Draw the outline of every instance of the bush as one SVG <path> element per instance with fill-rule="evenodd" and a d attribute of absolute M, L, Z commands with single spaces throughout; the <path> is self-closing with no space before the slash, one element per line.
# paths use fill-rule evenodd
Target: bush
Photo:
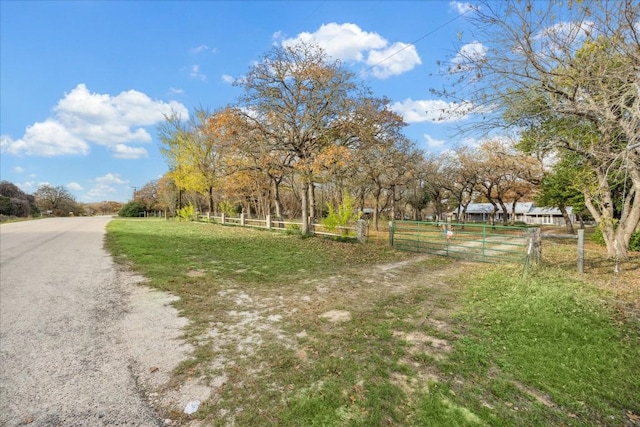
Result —
<path fill-rule="evenodd" d="M 234 204 L 227 200 L 225 200 L 218 203 L 218 210 L 222 213 L 223 213 L 227 216 L 231 217 L 236 215 L 242 212 L 242 210 L 241 206 L 237 205 Z"/>
<path fill-rule="evenodd" d="M 301 233 L 301 228 L 299 225 L 295 224 L 288 224 L 286 225 L 285 234 L 288 235 L 300 235 Z"/>
<path fill-rule="evenodd" d="M 118 213 L 119 217 L 139 217 L 141 212 L 145 212 L 145 207 L 140 202 L 133 201 L 126 204 L 122 207 Z"/>
<path fill-rule="evenodd" d="M 600 230 L 600 227 L 596 227 L 591 237 L 591 240 L 596 243 L 602 246 L 605 246 L 605 243 L 601 228 Z"/>
<path fill-rule="evenodd" d="M 337 207 L 337 211 L 331 203 L 327 204 L 328 213 L 326 218 L 322 219 L 322 224 L 328 231 L 334 231 L 339 227 L 346 227 L 358 219 L 358 215 L 354 211 L 354 201 L 348 194 L 344 194 L 342 203 Z M 344 228 L 340 230 L 343 236 L 347 236 L 350 232 Z"/>
<path fill-rule="evenodd" d="M 632 251 L 640 251 L 640 230 L 632 234 L 629 244 L 629 250 Z"/>
<path fill-rule="evenodd" d="M 640 251 L 640 231 L 636 231 L 631 237 L 629 243 L 629 251 Z M 601 229 L 598 227 L 596 227 L 592 236 L 591 237 L 592 241 L 602 246 L 605 246 L 605 241 Z"/>
<path fill-rule="evenodd" d="M 195 221 L 196 219 L 196 213 L 194 205 L 190 204 L 182 208 L 177 211 L 177 219 L 180 221 Z"/>

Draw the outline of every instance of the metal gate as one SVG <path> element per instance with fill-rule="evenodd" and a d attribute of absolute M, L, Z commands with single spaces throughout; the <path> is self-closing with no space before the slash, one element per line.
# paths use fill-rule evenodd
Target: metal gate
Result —
<path fill-rule="evenodd" d="M 465 259 L 470 261 L 489 262 L 526 262 L 529 241 L 527 227 L 494 226 L 485 224 L 466 223 L 462 224 L 439 222 L 394 221 L 390 223 L 389 232 L 390 243 L 397 249 Z"/>

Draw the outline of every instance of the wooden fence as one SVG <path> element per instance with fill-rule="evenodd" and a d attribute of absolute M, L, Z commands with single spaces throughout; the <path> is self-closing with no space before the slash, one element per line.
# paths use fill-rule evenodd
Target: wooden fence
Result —
<path fill-rule="evenodd" d="M 224 225 L 230 225 L 246 227 L 250 227 L 278 231 L 300 231 L 302 227 L 302 222 L 275 220 L 268 214 L 265 219 L 253 218 L 248 218 L 244 213 L 237 217 L 228 216 L 224 213 L 219 216 L 206 214 L 202 215 L 198 215 L 198 220 L 206 222 L 215 222 Z M 334 231 L 329 229 L 321 223 L 309 223 L 309 229 L 310 233 L 315 235 L 354 238 L 361 242 L 365 242 L 368 232 L 368 228 L 365 220 L 358 220 L 355 226 L 349 227 L 337 226 Z"/>

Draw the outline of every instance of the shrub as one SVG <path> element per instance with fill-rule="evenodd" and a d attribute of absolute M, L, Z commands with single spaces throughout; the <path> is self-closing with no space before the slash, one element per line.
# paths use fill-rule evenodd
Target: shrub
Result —
<path fill-rule="evenodd" d="M 196 214 L 195 207 L 191 204 L 188 205 L 182 208 L 177 211 L 177 217 L 178 221 L 195 221 L 196 219 Z"/>
<path fill-rule="evenodd" d="M 241 212 L 241 208 L 237 205 L 235 205 L 229 201 L 225 200 L 218 203 L 218 210 L 228 216 L 235 216 L 235 215 L 240 213 Z"/>
<path fill-rule="evenodd" d="M 640 251 L 640 230 L 632 234 L 629 244 L 629 250 L 634 251 Z"/>
<path fill-rule="evenodd" d="M 636 231 L 631 237 L 629 243 L 629 251 L 640 251 L 640 231 Z M 605 241 L 601 229 L 598 227 L 596 227 L 592 236 L 591 237 L 592 241 L 602 246 L 605 246 Z"/>
<path fill-rule="evenodd" d="M 141 212 L 145 212 L 145 206 L 140 203 L 136 201 L 131 201 L 133 202 L 129 202 L 122 207 L 118 213 L 119 217 L 139 217 Z"/>
<path fill-rule="evenodd" d="M 346 227 L 356 220 L 359 215 L 355 213 L 354 208 L 353 198 L 351 198 L 349 194 L 345 194 L 341 204 L 337 207 L 337 211 L 331 203 L 327 203 L 328 213 L 326 217 L 322 220 L 322 224 L 327 230 L 334 231 L 339 227 Z M 348 236 L 348 230 L 342 229 L 341 232 L 344 236 Z"/>
<path fill-rule="evenodd" d="M 295 224 L 288 224 L 286 225 L 285 234 L 288 235 L 300 235 L 301 233 L 301 228 L 299 225 Z"/>

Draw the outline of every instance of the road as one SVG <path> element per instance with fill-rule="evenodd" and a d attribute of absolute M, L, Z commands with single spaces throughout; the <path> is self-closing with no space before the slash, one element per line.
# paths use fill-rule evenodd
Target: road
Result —
<path fill-rule="evenodd" d="M 162 424 L 154 410 L 146 403 L 135 380 L 128 349 L 120 331 L 123 317 L 127 310 L 127 301 L 121 290 L 115 266 L 103 246 L 105 227 L 110 217 L 79 217 L 75 218 L 55 218 L 0 225 L 0 426 L 158 426 Z"/>

